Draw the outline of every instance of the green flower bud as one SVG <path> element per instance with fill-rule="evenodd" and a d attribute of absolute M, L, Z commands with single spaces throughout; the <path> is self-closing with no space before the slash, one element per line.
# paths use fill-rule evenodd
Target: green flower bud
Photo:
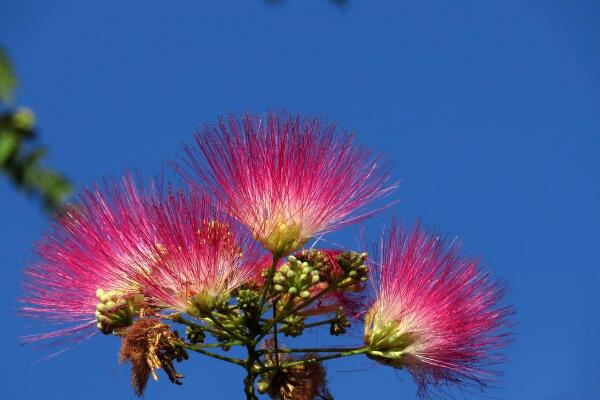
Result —
<path fill-rule="evenodd" d="M 269 382 L 265 381 L 260 381 L 257 386 L 257 389 L 260 394 L 265 394 L 269 390 L 270 384 Z"/>
<path fill-rule="evenodd" d="M 115 290 L 112 290 L 108 292 L 108 295 L 113 302 L 115 302 L 121 297 L 121 293 L 120 292 Z"/>
<path fill-rule="evenodd" d="M 330 326 L 330 335 L 338 336 L 346 333 L 346 329 L 351 326 L 344 313 L 341 307 L 336 311 L 336 317 L 332 322 Z"/>
<path fill-rule="evenodd" d="M 373 312 L 370 312 L 365 319 L 365 325 L 364 342 L 369 346 L 370 350 L 367 355 L 371 358 L 383 364 L 392 366 L 396 368 L 402 368 L 403 361 L 403 356 L 410 351 L 410 346 L 414 344 L 417 339 L 416 333 L 411 331 L 408 326 L 393 320 L 388 320 Z"/>
<path fill-rule="evenodd" d="M 143 300 L 138 297 L 126 297 L 121 291 L 115 290 L 105 291 L 100 288 L 96 290 L 96 295 L 99 301 L 96 306 L 95 315 L 97 322 L 97 326 L 100 325 L 99 329 L 104 333 L 108 334 L 119 328 L 123 328 L 132 324 L 135 315 L 140 307 L 143 306 Z"/>
<path fill-rule="evenodd" d="M 12 115 L 14 125 L 19 129 L 26 130 L 30 130 L 34 128 L 35 122 L 35 115 L 30 109 L 26 108 L 20 108 Z"/>
<path fill-rule="evenodd" d="M 186 328 L 186 336 L 190 342 L 190 343 L 195 344 L 203 343 L 205 339 L 205 334 L 203 330 L 196 327 L 188 326 Z"/>
<path fill-rule="evenodd" d="M 299 315 L 292 315 L 284 319 L 281 326 L 281 331 L 285 336 L 289 336 L 296 337 L 302 334 L 304 327 L 304 317 Z"/>

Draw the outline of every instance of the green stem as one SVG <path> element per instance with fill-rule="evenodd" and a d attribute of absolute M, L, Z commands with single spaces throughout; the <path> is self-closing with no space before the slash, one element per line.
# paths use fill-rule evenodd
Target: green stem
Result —
<path fill-rule="evenodd" d="M 289 349 L 285 348 L 281 348 L 276 352 L 281 353 L 329 353 L 346 352 L 358 350 L 362 350 L 364 347 L 354 347 L 356 348 L 348 347 L 332 347 L 330 348 L 295 348 Z M 266 349 L 258 351 L 260 354 L 275 353 L 275 349 Z"/>
<path fill-rule="evenodd" d="M 247 372 L 247 374 L 244 380 L 244 391 L 246 395 L 246 400 L 259 400 L 255 393 L 254 383 L 256 379 L 259 374 L 257 369 L 255 367 L 255 361 L 259 359 L 259 355 L 256 350 L 254 342 L 247 345 L 248 356 L 244 363 L 244 367 Z"/>
<path fill-rule="evenodd" d="M 370 348 L 361 348 L 342 352 L 319 357 L 312 357 L 307 359 L 301 360 L 285 363 L 280 365 L 279 368 L 283 369 L 301 365 L 316 363 L 328 360 L 351 356 L 363 354 L 368 352 Z M 260 369 L 258 373 L 261 374 L 273 370 L 278 368 L 274 366 L 269 366 Z"/>
<path fill-rule="evenodd" d="M 210 343 L 206 344 L 204 343 L 194 344 L 199 348 L 217 348 L 226 346 L 230 347 L 243 345 L 244 343 L 237 341 L 230 341 L 232 342 L 214 343 Z"/>
<path fill-rule="evenodd" d="M 181 343 L 180 345 L 185 348 L 192 351 L 214 358 L 231 363 L 242 366 L 246 365 L 245 361 L 236 358 L 224 356 L 210 351 L 205 350 L 199 346 L 187 343 Z"/>
<path fill-rule="evenodd" d="M 304 325 L 304 329 L 307 329 L 323 325 L 327 325 L 332 323 L 333 322 L 337 321 L 337 318 L 331 318 L 331 319 L 320 321 Z"/>
<path fill-rule="evenodd" d="M 258 316 L 262 315 L 264 306 L 266 302 L 267 298 L 266 298 L 271 285 L 272 279 L 275 273 L 277 263 L 279 259 L 279 256 L 273 255 L 272 265 L 269 270 L 267 275 L 265 284 L 262 289 L 259 300 L 259 309 L 257 314 Z"/>
<path fill-rule="evenodd" d="M 273 325 L 274 343 L 274 347 L 276 352 L 275 357 L 275 363 L 276 367 L 279 367 L 278 337 L 277 328 L 277 322 L 274 322 Z M 276 321 L 277 300 L 274 300 L 273 305 L 273 321 Z"/>
<path fill-rule="evenodd" d="M 181 314 L 175 314 L 168 316 L 164 316 L 165 319 L 168 319 L 176 323 L 182 324 L 193 328 L 205 331 L 210 333 L 214 336 L 222 336 L 223 333 L 228 334 L 232 334 L 229 331 L 213 329 L 207 326 L 197 324 L 182 317 Z M 245 344 L 247 339 L 239 336 L 235 338 L 240 342 L 235 341 L 229 342 L 233 345 Z M 214 322 L 211 318 L 209 321 Z M 218 345 L 213 347 L 219 347 Z M 243 339 L 243 341 L 239 339 Z"/>

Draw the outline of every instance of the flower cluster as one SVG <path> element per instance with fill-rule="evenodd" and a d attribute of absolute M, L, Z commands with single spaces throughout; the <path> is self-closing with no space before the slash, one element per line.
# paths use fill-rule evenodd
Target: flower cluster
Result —
<path fill-rule="evenodd" d="M 446 246 L 440 237 L 425 232 L 418 224 L 410 233 L 395 225 L 382 239 L 374 262 L 366 252 L 305 247 L 311 238 L 353 224 L 394 203 L 374 204 L 394 191 L 397 185 L 389 182 L 389 166 L 381 156 L 353 143 L 353 136 L 339 132 L 333 124 L 289 114 L 270 113 L 265 116 L 228 117 L 201 129 L 194 145 L 185 147 L 184 162 L 175 168 L 187 179 L 183 189 L 157 182 L 146 189 L 127 174 L 120 182 L 84 190 L 78 201 L 65 208 L 50 230 L 36 245 L 37 258 L 27 267 L 22 313 L 60 325 L 53 331 L 26 337 L 27 342 L 48 339 L 80 341 L 98 332 L 122 338 L 121 361 L 132 363 L 132 384 L 137 395 L 143 394 L 150 376 L 157 378 L 156 369 L 163 369 L 172 383 L 181 384 L 182 375 L 175 371 L 173 362 L 187 360 L 189 350 L 245 368 L 244 391 L 247 399 L 257 399 L 257 392 L 281 399 L 329 398 L 322 361 L 362 354 L 382 364 L 407 370 L 415 378 L 420 394 L 426 394 L 428 387 L 465 381 L 483 382 L 495 372 L 489 366 L 501 360 L 500 350 L 509 336 L 508 325 L 511 308 L 502 304 L 504 289 L 474 260 L 459 257 L 457 246 Z M 364 342 L 353 348 L 287 348 L 278 339 L 300 336 L 308 329 L 324 328 L 337 338 L 361 323 L 364 327 Z M 237 345 L 248 353 L 243 360 L 222 353 Z M 183 325 L 186 335 L 179 336 L 174 326 Z"/>

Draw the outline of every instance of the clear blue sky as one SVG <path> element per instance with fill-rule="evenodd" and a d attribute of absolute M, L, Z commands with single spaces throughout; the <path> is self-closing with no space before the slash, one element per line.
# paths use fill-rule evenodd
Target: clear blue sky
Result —
<path fill-rule="evenodd" d="M 600 240 L 600 3 L 593 1 L 420 2 L 351 0 L 343 7 L 325 0 L 288 0 L 276 5 L 259 0 L 229 1 L 151 1 L 57 2 L 21 0 L 0 3 L 0 44 L 7 47 L 21 80 L 17 101 L 36 110 L 42 141 L 50 147 L 49 163 L 65 172 L 79 186 L 135 167 L 147 178 L 162 169 L 164 160 L 178 156 L 181 141 L 190 141 L 195 127 L 226 111 L 258 111 L 277 107 L 325 117 L 357 132 L 360 141 L 386 153 L 395 161 L 395 176 L 405 179 L 400 192 L 403 203 L 366 223 L 371 238 L 394 214 L 410 221 L 421 216 L 427 224 L 461 238 L 466 254 L 477 255 L 511 286 L 510 298 L 517 310 L 516 342 L 509 347 L 503 388 L 490 393 L 505 399 L 600 399 L 600 336 L 598 244 Z M 35 324 L 15 317 L 21 274 L 32 244 L 49 224 L 36 203 L 17 194 L 5 180 L 0 180 L 0 247 L 2 275 L 0 282 L 0 312 L 4 319 L 0 333 L 0 399 L 132 399 L 127 368 L 117 366 L 118 340 L 100 335 L 54 359 L 31 365 L 42 353 L 18 344 L 17 336 L 31 332 Z M 362 359 L 329 363 L 332 392 L 340 399 L 414 398 L 415 388 L 408 377 Z M 183 387 L 172 386 L 166 379 L 150 384 L 146 399 L 241 399 L 241 370 L 198 356 L 180 368 L 186 376 Z M 355 231 L 345 230 L 333 238 L 352 246 Z"/>

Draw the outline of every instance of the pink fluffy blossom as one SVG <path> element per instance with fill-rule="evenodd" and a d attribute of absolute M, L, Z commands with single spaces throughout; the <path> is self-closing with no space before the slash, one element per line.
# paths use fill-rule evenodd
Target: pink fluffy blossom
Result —
<path fill-rule="evenodd" d="M 139 277 L 148 300 L 154 305 L 179 311 L 198 312 L 208 312 L 228 299 L 232 291 L 248 281 L 262 269 L 264 259 L 256 242 L 247 228 L 215 206 L 211 197 L 199 188 L 188 193 L 180 192 L 172 193 L 162 202 L 153 208 L 150 220 L 159 244 L 160 254 L 150 273 L 143 274 Z"/>
<path fill-rule="evenodd" d="M 411 232 L 404 232 L 402 227 L 393 226 L 389 234 L 381 239 L 380 258 L 374 274 L 376 298 L 365 320 L 365 343 L 371 348 L 370 357 L 384 364 L 399 368 L 406 368 L 412 375 L 418 385 L 420 394 L 425 394 L 429 385 L 438 386 L 446 383 L 473 382 L 482 384 L 498 373 L 492 367 L 503 359 L 499 351 L 508 340 L 507 320 L 513 309 L 500 303 L 504 294 L 503 287 L 494 281 L 490 275 L 479 267 L 477 260 L 461 258 L 458 254 L 458 246 L 453 243 L 448 246 L 439 236 L 425 232 L 418 224 Z"/>
<path fill-rule="evenodd" d="M 282 256 L 299 248 L 315 234 L 328 232 L 367 217 L 375 211 L 363 208 L 371 201 L 389 194 L 397 185 L 387 183 L 389 169 L 380 157 L 353 143 L 353 135 L 339 134 L 333 124 L 324 123 L 319 120 L 286 114 L 270 114 L 263 116 L 244 115 L 240 121 L 233 116 L 220 120 L 218 125 L 204 127 L 196 137 L 199 152 L 187 147 L 187 163 L 204 184 L 210 187 L 231 214 L 250 228 L 257 239 L 276 256 Z"/>
<path fill-rule="evenodd" d="M 184 311 L 190 306 L 189 300 L 214 303 L 223 298 L 253 275 L 257 264 L 258 252 L 254 239 L 247 228 L 214 207 L 209 195 L 198 189 L 187 193 L 170 189 L 153 189 L 147 192 L 136 187 L 131 177 L 125 177 L 122 185 L 114 185 L 104 192 L 96 188 L 84 191 L 80 202 L 68 208 L 65 214 L 57 220 L 52 230 L 37 245 L 38 260 L 27 268 L 25 287 L 27 293 L 23 300 L 22 314 L 57 323 L 60 327 L 48 333 L 32 336 L 28 340 L 69 337 L 83 339 L 99 331 L 95 327 L 106 333 L 130 325 L 137 312 L 148 305 Z"/>
<path fill-rule="evenodd" d="M 98 332 L 94 327 L 98 323 L 95 313 L 99 298 L 98 289 L 129 296 L 140 295 L 140 286 L 132 279 L 134 271 L 147 269 L 152 261 L 152 242 L 145 242 L 137 232 L 148 223 L 143 201 L 131 178 L 127 176 L 121 185 L 114 185 L 105 192 L 96 187 L 83 191 L 78 203 L 67 207 L 64 214 L 57 218 L 51 230 L 36 246 L 37 259 L 25 270 L 25 296 L 22 300 L 22 313 L 28 316 L 37 317 L 54 324 L 54 331 L 29 337 L 26 340 L 68 337 L 84 338 Z"/>

